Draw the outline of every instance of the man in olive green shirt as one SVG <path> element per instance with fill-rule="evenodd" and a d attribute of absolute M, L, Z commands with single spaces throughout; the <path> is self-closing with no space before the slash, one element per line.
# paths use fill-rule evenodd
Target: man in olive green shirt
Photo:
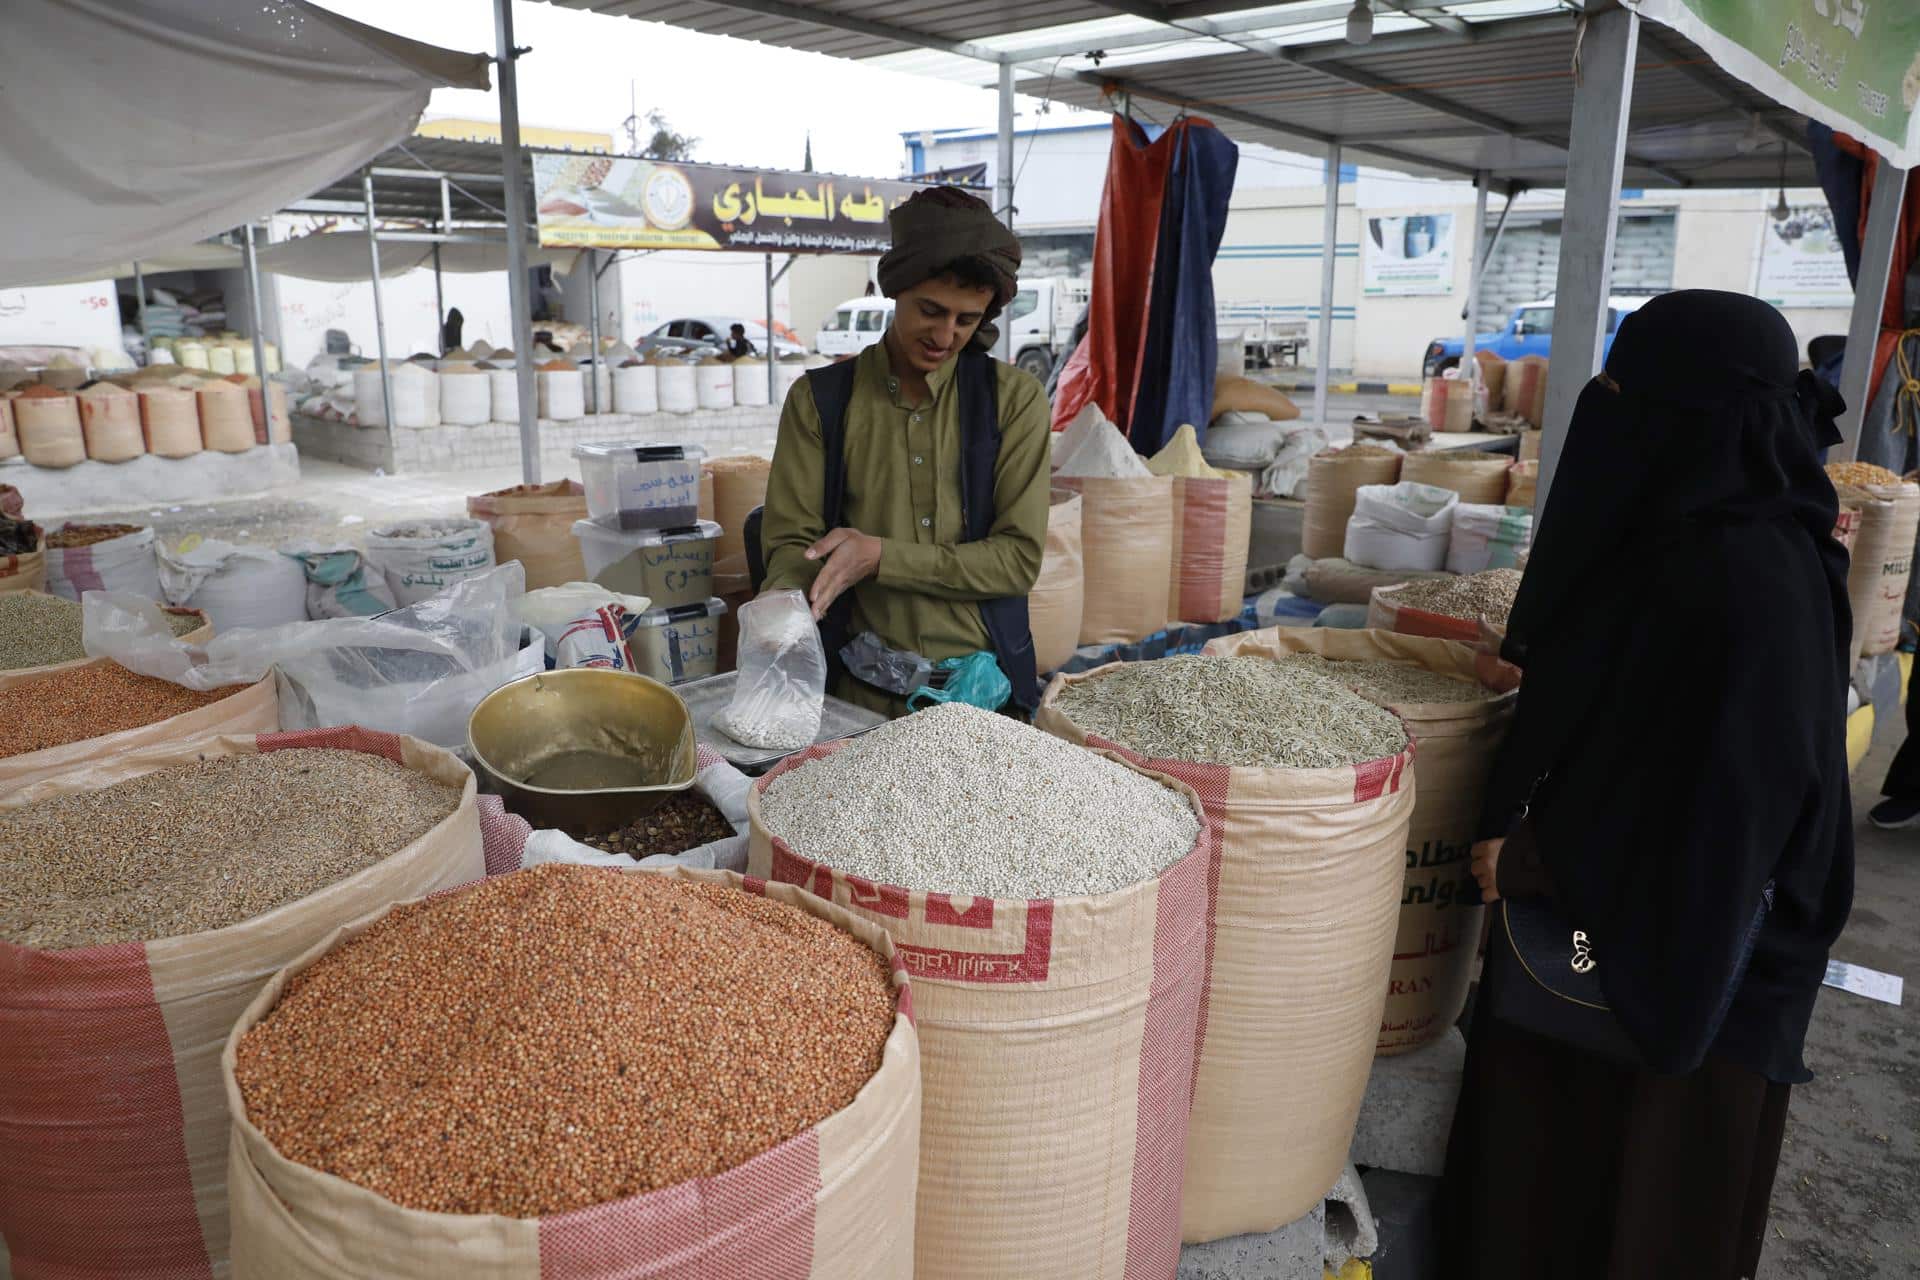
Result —
<path fill-rule="evenodd" d="M 992 520 L 984 535 L 968 541 L 963 499 L 963 424 L 957 375 L 964 350 L 989 348 L 994 336 L 989 322 L 1014 294 L 1019 245 L 981 202 L 949 188 L 916 197 L 894 214 L 894 248 L 881 263 L 881 286 L 897 305 L 884 339 L 857 357 L 843 419 L 845 484 L 841 523 L 830 529 L 824 517 L 827 467 L 813 377 L 799 382 L 786 400 L 762 518 L 768 589 L 805 589 L 818 619 L 845 593 L 852 593 L 847 639 L 872 630 L 885 645 L 936 660 L 995 649 L 986 617 L 996 603 L 1027 596 L 1039 571 L 1048 513 L 1049 408 L 1040 383 L 1011 365 L 992 364 L 999 433 L 998 455 L 992 459 Z M 832 692 L 866 706 L 898 715 L 905 704 L 894 695 L 842 673 Z"/>

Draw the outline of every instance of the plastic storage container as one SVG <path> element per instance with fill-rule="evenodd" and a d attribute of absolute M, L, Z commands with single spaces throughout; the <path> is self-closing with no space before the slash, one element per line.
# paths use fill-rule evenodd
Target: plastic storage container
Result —
<path fill-rule="evenodd" d="M 715 551 L 721 531 L 719 524 L 705 520 L 689 527 L 624 531 L 590 519 L 577 521 L 571 526 L 580 546 L 584 568 L 591 581 L 618 593 L 647 596 L 654 610 L 707 601 L 713 594 Z"/>
<path fill-rule="evenodd" d="M 638 443 L 576 444 L 572 455 L 579 460 L 590 516 L 611 526 L 626 530 L 691 526 L 698 520 L 698 495 L 705 450 L 698 446 Z"/>
<path fill-rule="evenodd" d="M 727 610 L 727 604 L 716 597 L 705 601 L 662 609 L 651 609 L 642 615 L 627 640 L 634 671 L 671 685 L 717 674 L 719 619 Z"/>

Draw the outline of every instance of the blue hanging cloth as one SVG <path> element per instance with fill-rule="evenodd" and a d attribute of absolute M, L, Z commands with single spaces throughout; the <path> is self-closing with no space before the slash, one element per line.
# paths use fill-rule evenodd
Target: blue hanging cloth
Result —
<path fill-rule="evenodd" d="M 1210 422 L 1218 355 L 1212 266 L 1222 240 L 1237 169 L 1238 147 L 1207 121 L 1190 118 L 1173 125 L 1178 148 L 1166 182 L 1150 289 L 1148 328 L 1128 430 L 1135 451 L 1148 456 L 1160 450 L 1182 424 L 1192 424 L 1203 442 Z"/>

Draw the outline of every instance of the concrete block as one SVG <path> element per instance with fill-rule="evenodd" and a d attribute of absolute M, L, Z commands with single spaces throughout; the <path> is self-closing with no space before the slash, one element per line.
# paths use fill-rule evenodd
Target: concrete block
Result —
<path fill-rule="evenodd" d="M 242 453 L 207 451 L 176 460 L 146 454 L 122 463 L 84 462 L 69 468 L 42 468 L 15 461 L 0 466 L 0 481 L 17 487 L 32 518 L 44 524 L 58 518 L 92 511 L 121 510 L 148 505 L 199 503 L 253 495 L 299 482 L 299 456 L 295 444 L 256 446 Z"/>
<path fill-rule="evenodd" d="M 1177 1280 L 1321 1280 L 1324 1270 L 1325 1246 L 1325 1208 L 1322 1204 L 1306 1216 L 1275 1231 L 1259 1235 L 1243 1235 L 1203 1244 L 1190 1244 L 1182 1247 Z"/>
<path fill-rule="evenodd" d="M 1411 1053 L 1375 1058 L 1350 1152 L 1351 1161 L 1357 1166 L 1433 1176 L 1441 1174 L 1464 1065 L 1465 1039 L 1456 1027 L 1435 1043 Z"/>
<path fill-rule="evenodd" d="M 1440 1179 L 1380 1169 L 1374 1169 L 1361 1176 L 1378 1229 L 1378 1245 L 1371 1258 L 1375 1280 L 1437 1280 L 1437 1203 Z"/>

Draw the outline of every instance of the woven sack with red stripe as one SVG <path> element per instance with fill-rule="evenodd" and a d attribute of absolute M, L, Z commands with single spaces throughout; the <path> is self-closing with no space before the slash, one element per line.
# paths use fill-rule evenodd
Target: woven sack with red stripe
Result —
<path fill-rule="evenodd" d="M 1205 971 L 1192 1113 L 1185 1154 L 1182 1236 L 1189 1243 L 1277 1229 L 1318 1206 L 1345 1166 L 1374 1053 L 1395 934 L 1407 832 L 1415 801 L 1411 747 L 1396 756 L 1338 769 L 1251 768 L 1144 759 L 1074 725 L 1056 704 L 1068 684 L 1101 678 L 1121 663 L 1083 674 L 1055 676 L 1035 716 L 1035 725 L 1069 741 L 1108 751 L 1187 785 L 1205 808 L 1209 892 L 1198 954 Z"/>
<path fill-rule="evenodd" d="M 1515 694 L 1474 701 L 1390 704 L 1414 738 L 1418 761 L 1418 789 L 1406 843 L 1405 872 L 1385 1005 L 1379 1030 L 1378 1053 L 1390 1055 L 1409 1051 L 1438 1039 L 1456 1022 L 1464 1007 L 1481 930 L 1482 909 L 1469 865 L 1487 776 L 1508 730 Z M 1478 682 L 1474 649 L 1454 642 L 1375 631 L 1319 628 L 1274 628 L 1213 640 L 1204 651 L 1210 655 L 1275 657 L 1308 651 L 1336 661 L 1384 660 L 1408 663 L 1441 674 Z"/>
<path fill-rule="evenodd" d="M 1171 620 L 1167 606 L 1172 568 L 1173 522 L 1172 480 L 1167 477 L 1054 477 L 1054 483 L 1082 494 L 1081 529 L 1084 590 L 1079 639 L 1081 645 L 1132 643 L 1165 629 Z"/>
<path fill-rule="evenodd" d="M 98 762 L 0 801 L 2 809 L 215 756 L 315 747 L 353 750 L 381 756 L 462 791 L 459 807 L 432 829 L 379 863 L 295 902 L 226 928 L 171 938 L 61 950 L 37 950 L 0 942 L 0 1231 L 14 1279 L 100 1280 L 136 1276 L 157 1280 L 191 1280 L 228 1274 L 228 1109 L 220 1078 L 220 1056 L 233 1024 L 273 974 L 343 925 L 391 903 L 478 879 L 485 869 L 472 775 L 452 753 L 409 738 L 351 727 L 253 736 L 208 736 L 163 744 Z"/>
<path fill-rule="evenodd" d="M 358 935 L 388 912 L 385 908 L 335 930 L 267 982 L 233 1027 L 220 1062 L 225 1101 L 235 1118 L 230 1142 L 234 1273 L 243 1280 L 364 1280 L 372 1276 L 416 1280 L 637 1280 L 641 1277 L 777 1280 L 912 1280 L 921 1091 L 912 988 L 886 931 L 801 890 L 723 872 L 675 868 L 583 869 L 583 874 L 665 874 L 760 893 L 832 922 L 889 959 L 898 996 L 897 1015 L 878 1070 L 850 1104 L 799 1135 L 724 1173 L 610 1203 L 536 1219 L 433 1213 L 403 1208 L 367 1189 L 284 1158 L 247 1118 L 233 1071 L 239 1038 L 271 1010 L 288 981 L 332 949 Z"/>
<path fill-rule="evenodd" d="M 82 547 L 45 549 L 48 592 L 76 601 L 88 590 L 126 591 L 158 602 L 162 597 L 154 531 L 149 526 L 121 536 Z"/>
<path fill-rule="evenodd" d="M 1220 477 L 1174 477 L 1172 573 L 1168 608 L 1171 619 L 1197 623 L 1211 623 L 1235 618 L 1242 612 L 1251 532 L 1252 477 L 1244 473 Z"/>
<path fill-rule="evenodd" d="M 1473 644 L 1480 640 L 1479 623 L 1474 619 L 1463 619 L 1400 605 L 1397 601 L 1398 586 L 1382 586 L 1374 589 L 1370 597 L 1366 624 L 1368 628 L 1407 635 L 1424 636 Z"/>
<path fill-rule="evenodd" d="M 1178 1267 L 1180 1196 L 1204 960 L 1203 937 L 1212 841 L 1204 820 L 1193 850 L 1157 877 L 1111 893 L 1060 899 L 1001 899 L 933 893 L 871 882 L 812 861 L 767 831 L 760 796 L 773 780 L 841 748 L 845 740 L 808 748 L 759 781 L 750 795 L 749 873 L 804 886 L 890 932 L 912 976 L 923 1058 L 924 1107 L 915 1273 L 917 1280 L 1045 1277 L 1050 1280 L 1172 1279 Z"/>

